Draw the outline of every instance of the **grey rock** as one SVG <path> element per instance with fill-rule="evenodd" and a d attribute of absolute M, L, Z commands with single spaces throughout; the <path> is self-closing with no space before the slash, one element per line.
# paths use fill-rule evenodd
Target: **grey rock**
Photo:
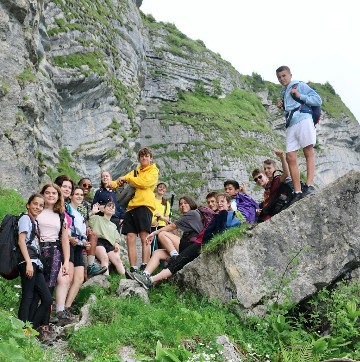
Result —
<path fill-rule="evenodd" d="M 118 288 L 116 292 L 117 296 L 122 297 L 127 297 L 138 296 L 142 299 L 147 303 L 151 303 L 150 302 L 147 291 L 140 285 L 137 281 L 128 279 L 121 279 Z"/>
<path fill-rule="evenodd" d="M 127 362 L 140 362 L 133 356 L 136 355 L 136 350 L 133 348 L 129 346 L 123 346 L 119 352 L 119 355 L 122 359 L 122 361 Z"/>
<path fill-rule="evenodd" d="M 96 302 L 97 299 L 95 295 L 91 294 L 87 303 L 81 308 L 81 318 L 79 322 L 75 324 L 74 329 L 75 331 L 79 329 L 80 328 L 89 326 L 91 323 L 90 309 L 91 305 L 92 302 Z"/>
<path fill-rule="evenodd" d="M 108 289 L 110 288 L 110 282 L 108 278 L 106 276 L 102 275 L 97 275 L 92 277 L 84 283 L 82 284 L 81 288 L 89 287 L 94 286 L 99 286 Z"/>
<path fill-rule="evenodd" d="M 234 346 L 226 335 L 221 335 L 216 338 L 216 343 L 223 346 L 224 347 L 222 355 L 224 361 L 239 362 L 243 361 L 244 356 L 237 351 Z"/>
<path fill-rule="evenodd" d="M 277 295 L 270 291 L 271 284 L 277 284 L 277 279 L 291 275 L 293 265 L 291 259 L 298 254 L 297 277 L 291 279 L 289 286 L 292 291 L 291 302 L 299 302 L 312 295 L 318 290 L 340 279 L 360 267 L 360 174 L 352 171 L 314 194 L 301 200 L 279 214 L 249 231 L 249 237 L 240 239 L 232 246 L 218 254 L 203 254 L 176 275 L 176 281 L 181 286 L 226 302 L 236 298 L 243 309 L 256 315 L 262 315 L 264 311 L 263 298 L 268 295 L 273 300 L 282 300 L 282 294 Z M 266 274 L 269 269 L 275 274 L 272 279 L 267 278 Z M 284 289 L 285 285 L 279 285 L 279 289 Z"/>

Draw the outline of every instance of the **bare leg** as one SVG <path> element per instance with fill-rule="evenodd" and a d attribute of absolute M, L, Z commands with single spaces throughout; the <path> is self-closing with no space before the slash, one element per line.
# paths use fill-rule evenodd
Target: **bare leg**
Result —
<path fill-rule="evenodd" d="M 109 260 L 108 255 L 105 248 L 102 246 L 97 246 L 96 249 L 96 256 L 99 260 L 101 264 L 101 268 L 102 267 L 106 266 L 107 268 L 106 272 L 102 275 L 109 275 Z"/>
<path fill-rule="evenodd" d="M 142 246 L 142 263 L 146 263 L 147 264 L 149 262 L 151 250 L 151 245 L 147 245 L 146 242 L 146 237 L 150 234 L 146 231 L 140 231 L 139 234 L 141 240 Z M 129 263 L 132 265 L 136 265 L 137 264 L 133 264 Z"/>
<path fill-rule="evenodd" d="M 311 185 L 313 185 L 314 176 L 315 172 L 315 157 L 313 145 L 310 145 L 303 148 L 303 151 L 306 159 L 307 169 L 307 177 L 306 184 Z"/>
<path fill-rule="evenodd" d="M 87 233 L 88 241 L 90 242 L 91 246 L 89 250 L 87 250 L 87 255 L 95 255 L 97 243 L 98 241 L 98 237 L 97 233 L 90 229 L 87 229 Z"/>
<path fill-rule="evenodd" d="M 297 162 L 297 151 L 291 151 L 293 152 L 288 152 L 286 155 L 286 159 L 288 164 L 292 180 L 293 181 L 294 191 L 297 192 L 301 191 L 300 178 L 300 174 Z"/>
<path fill-rule="evenodd" d="M 127 242 L 128 254 L 130 266 L 137 266 L 137 258 L 136 239 L 136 234 L 134 233 L 128 233 L 127 236 Z"/>
<path fill-rule="evenodd" d="M 169 253 L 175 249 L 175 250 L 179 251 L 180 237 L 169 232 L 165 231 L 161 231 L 158 235 L 158 239 L 161 243 L 162 244 L 164 249 L 166 249 Z"/>
<path fill-rule="evenodd" d="M 157 282 L 161 280 L 166 279 L 172 276 L 173 275 L 169 269 L 163 269 L 161 272 L 152 277 L 154 282 Z"/>
<path fill-rule="evenodd" d="M 66 300 L 65 307 L 67 308 L 71 307 L 72 304 L 84 280 L 84 268 L 83 266 L 79 266 L 74 268 L 74 274 L 73 281 L 68 293 Z"/>
<path fill-rule="evenodd" d="M 115 252 L 116 251 L 112 251 L 108 253 L 108 257 L 110 261 L 115 267 L 118 273 L 118 274 L 123 275 L 125 274 L 125 270 L 122 261 L 121 261 L 119 253 Z"/>
<path fill-rule="evenodd" d="M 56 292 L 56 304 L 59 305 L 65 305 L 66 296 L 67 296 L 70 284 L 70 282 L 69 275 L 63 275 L 60 269 L 59 275 L 58 273 Z"/>
<path fill-rule="evenodd" d="M 73 280 L 74 274 L 74 266 L 73 262 L 69 262 L 69 285 L 71 285 Z"/>
<path fill-rule="evenodd" d="M 155 250 L 155 251 L 150 259 L 150 260 L 145 269 L 145 271 L 149 272 L 150 274 L 154 272 L 154 271 L 158 266 L 161 260 L 169 260 L 169 254 L 166 250 L 162 249 L 157 249 L 159 250 Z"/>

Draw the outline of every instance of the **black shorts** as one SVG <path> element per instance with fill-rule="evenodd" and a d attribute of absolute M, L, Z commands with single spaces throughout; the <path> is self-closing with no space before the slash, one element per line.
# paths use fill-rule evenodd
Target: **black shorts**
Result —
<path fill-rule="evenodd" d="M 74 266 L 75 267 L 84 266 L 83 256 L 82 255 L 82 251 L 83 247 L 81 246 L 73 246 L 71 243 L 70 246 L 70 262 L 73 262 Z"/>
<path fill-rule="evenodd" d="M 106 252 L 108 253 L 114 250 L 115 249 L 113 245 L 107 240 L 102 238 L 98 238 L 97 247 L 101 246 L 105 248 Z"/>
<path fill-rule="evenodd" d="M 139 234 L 139 232 L 144 231 L 150 233 L 153 214 L 146 206 L 141 206 L 126 212 L 125 217 L 123 223 L 122 234 L 127 235 L 125 234 L 132 233 Z"/>

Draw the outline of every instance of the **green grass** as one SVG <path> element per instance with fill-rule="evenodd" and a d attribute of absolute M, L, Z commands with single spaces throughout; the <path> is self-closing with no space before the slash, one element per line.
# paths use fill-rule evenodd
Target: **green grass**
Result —
<path fill-rule="evenodd" d="M 25 69 L 22 73 L 14 76 L 19 82 L 19 84 L 23 87 L 24 87 L 30 82 L 37 83 L 38 81 L 37 77 L 28 69 Z"/>
<path fill-rule="evenodd" d="M 244 242 L 240 239 L 246 238 L 246 229 L 249 228 L 250 224 L 245 224 L 240 227 L 236 227 L 228 229 L 224 232 L 216 235 L 205 245 L 203 249 L 203 253 L 217 253 L 228 248 L 233 245 L 237 242 Z"/>
<path fill-rule="evenodd" d="M 17 190 L 8 189 L 4 189 L 4 188 L 0 186 L 0 223 L 6 214 L 13 214 L 18 215 L 23 212 L 26 212 L 26 202 Z"/>
<path fill-rule="evenodd" d="M 78 176 L 76 172 L 71 165 L 71 163 L 75 162 L 72 158 L 70 153 L 69 152 L 66 148 L 64 148 L 60 150 L 59 155 L 59 162 L 55 165 L 56 169 L 57 170 L 54 170 L 50 167 L 47 168 L 46 172 L 50 177 L 53 180 L 55 180 L 57 176 L 65 174 L 69 176 L 74 182 L 76 182 L 80 180 L 80 176 Z"/>

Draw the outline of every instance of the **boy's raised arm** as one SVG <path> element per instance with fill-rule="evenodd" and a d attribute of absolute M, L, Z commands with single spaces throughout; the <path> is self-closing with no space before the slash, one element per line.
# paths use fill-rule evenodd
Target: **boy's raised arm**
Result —
<path fill-rule="evenodd" d="M 124 175 L 124 180 L 132 185 L 137 188 L 147 188 L 157 183 L 158 177 L 158 170 L 156 167 L 148 171 L 143 177 L 134 177 L 134 175 L 133 171 L 132 171 L 125 176 Z"/>
<path fill-rule="evenodd" d="M 280 158 L 282 164 L 282 168 L 283 172 L 281 176 L 280 177 L 280 181 L 281 183 L 285 181 L 285 180 L 289 175 L 289 171 L 285 156 L 283 150 L 277 149 L 273 149 L 274 153 Z"/>

